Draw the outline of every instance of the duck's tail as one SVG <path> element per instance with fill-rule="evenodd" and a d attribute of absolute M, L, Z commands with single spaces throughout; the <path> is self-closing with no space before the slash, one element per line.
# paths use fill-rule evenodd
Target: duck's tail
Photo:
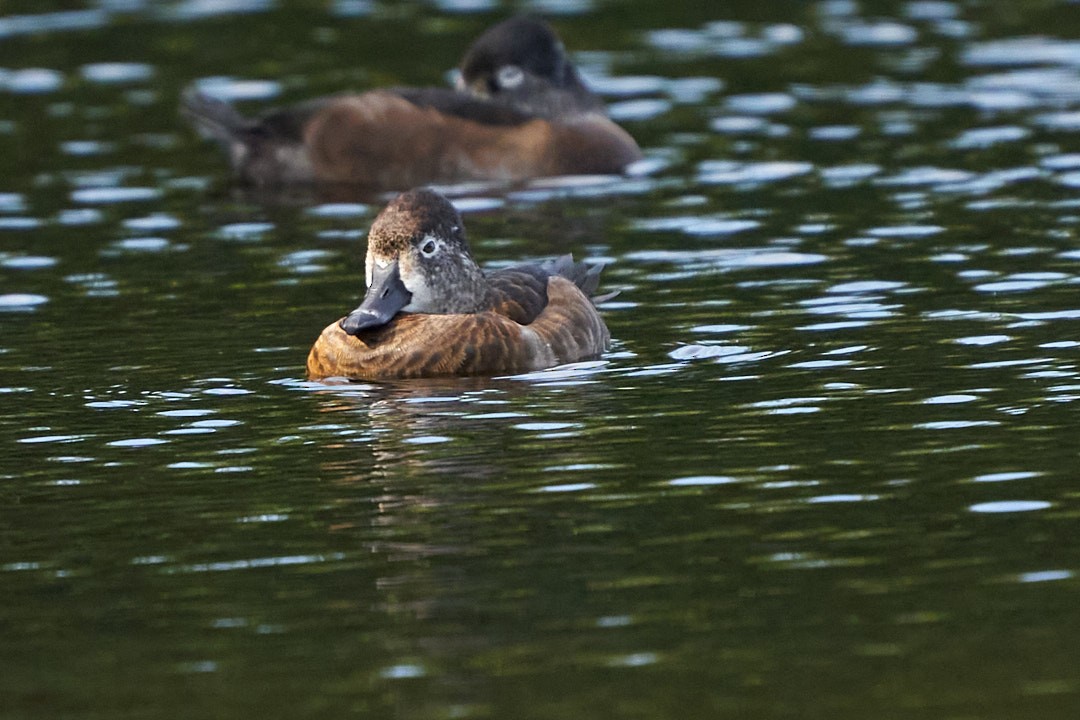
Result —
<path fill-rule="evenodd" d="M 620 291 L 614 291 L 600 295 L 595 294 L 599 288 L 600 274 L 604 267 L 603 263 L 591 265 L 585 262 L 574 262 L 572 255 L 568 254 L 545 262 L 542 267 L 549 272 L 564 277 L 574 282 L 580 290 L 596 304 L 604 302 L 613 298 L 618 295 Z"/>
<path fill-rule="evenodd" d="M 229 103 L 210 96 L 192 86 L 185 90 L 181 97 L 180 113 L 190 122 L 201 137 L 213 140 L 218 143 L 233 161 L 235 166 L 240 159 L 236 156 L 244 150 L 244 133 L 250 129 L 250 122 L 245 118 Z"/>

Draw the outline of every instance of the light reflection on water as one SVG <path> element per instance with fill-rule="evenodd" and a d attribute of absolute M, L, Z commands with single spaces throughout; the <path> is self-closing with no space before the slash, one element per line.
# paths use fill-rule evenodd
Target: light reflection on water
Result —
<path fill-rule="evenodd" d="M 603 360 L 506 378 L 393 383 L 311 383 L 302 378 L 303 357 L 319 328 L 352 307 L 362 287 L 362 235 L 385 199 L 330 190 L 259 194 L 225 186 L 223 162 L 177 120 L 176 95 L 191 81 L 252 111 L 350 87 L 438 82 L 498 3 L 397 4 L 344 0 L 298 18 L 269 2 L 99 2 L 95 9 L 0 16 L 0 93 L 13 101 L 0 119 L 0 150 L 18 161 L 0 173 L 0 468 L 7 542 L 0 555 L 7 655 L 0 693 L 22 716 L 91 707 L 113 716 L 137 704 L 151 717 L 262 706 L 308 715 L 355 710 L 400 717 L 740 717 L 929 715 L 1047 718 L 1080 695 L 1075 678 L 1075 404 L 1080 397 L 1076 247 L 1080 53 L 1057 4 L 1025 21 L 996 7 L 909 1 L 890 10 L 847 2 L 814 2 L 785 17 L 759 2 L 613 17 L 600 3 L 528 3 L 554 16 L 585 76 L 647 152 L 626 177 L 553 178 L 513 187 L 482 183 L 445 188 L 465 214 L 473 249 L 486 268 L 567 252 L 607 263 L 603 284 L 622 293 L 602 307 L 615 343 Z M 238 31 L 279 48 L 234 42 Z"/>

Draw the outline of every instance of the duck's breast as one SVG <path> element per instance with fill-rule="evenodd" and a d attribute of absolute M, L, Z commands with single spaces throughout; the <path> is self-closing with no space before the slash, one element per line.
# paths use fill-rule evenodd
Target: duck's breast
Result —
<path fill-rule="evenodd" d="M 619 174 L 630 164 L 644 157 L 639 146 L 630 134 L 607 117 L 599 113 L 589 113 L 555 121 L 552 126 L 548 155 L 551 163 L 548 174 L 555 175 L 586 174 Z"/>
<path fill-rule="evenodd" d="M 326 327 L 310 351 L 307 364 L 308 376 L 313 379 L 338 376 L 359 379 L 378 379 L 507 374 L 530 371 L 557 364 L 558 359 L 538 335 L 495 313 L 483 312 L 474 314 L 443 315 L 401 314 L 385 327 L 358 337 L 346 334 L 336 322 Z"/>

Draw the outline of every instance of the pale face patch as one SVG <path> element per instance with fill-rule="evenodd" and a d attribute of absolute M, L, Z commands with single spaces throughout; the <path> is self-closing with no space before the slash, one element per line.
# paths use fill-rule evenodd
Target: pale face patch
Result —
<path fill-rule="evenodd" d="M 407 279 L 401 279 L 407 290 L 411 293 L 412 299 L 402 310 L 406 312 L 438 312 L 440 308 L 438 307 L 436 295 L 423 276 L 412 276 Z"/>
<path fill-rule="evenodd" d="M 497 82 L 502 89 L 512 89 L 521 85 L 524 80 L 524 73 L 522 69 L 515 65 L 509 65 L 499 68 L 497 75 Z"/>
<path fill-rule="evenodd" d="M 402 282 L 412 295 L 412 300 L 403 310 L 411 312 L 442 312 L 445 299 L 432 285 L 432 278 L 445 274 L 445 269 L 438 265 L 437 256 L 445 249 L 446 241 L 442 238 L 430 233 L 422 236 L 413 246 L 412 257 L 403 263 Z M 447 292 L 444 287 L 442 294 Z"/>

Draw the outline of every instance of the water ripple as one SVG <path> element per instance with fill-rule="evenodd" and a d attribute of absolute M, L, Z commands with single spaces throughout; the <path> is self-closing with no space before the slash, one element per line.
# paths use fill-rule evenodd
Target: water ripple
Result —
<path fill-rule="evenodd" d="M 86 295 L 92 297 L 113 297 L 119 295 L 118 282 L 104 273 L 87 273 L 64 276 L 64 281 L 80 286 Z"/>
<path fill-rule="evenodd" d="M 968 508 L 971 512 L 996 514 L 997 513 L 1009 513 L 1028 512 L 1042 510 L 1052 507 L 1051 502 L 1032 500 L 1013 500 L 1009 501 L 998 501 L 979 503 L 973 505 Z"/>
<path fill-rule="evenodd" d="M 732 21 L 712 21 L 697 30 L 676 28 L 651 30 L 645 34 L 645 41 L 654 48 L 670 53 L 740 58 L 762 57 L 799 43 L 804 39 L 804 31 L 798 26 L 785 23 L 752 27 L 743 23 Z"/>
<path fill-rule="evenodd" d="M 158 438 L 131 438 L 108 442 L 107 445 L 114 447 L 145 447 L 164 444 L 169 441 Z"/>
<path fill-rule="evenodd" d="M 969 181 L 976 177 L 972 172 L 956 169 L 929 167 L 917 167 L 904 170 L 892 176 L 879 179 L 875 182 L 885 185 L 907 186 L 936 185 Z"/>
<path fill-rule="evenodd" d="M 866 179 L 874 177 L 881 172 L 882 167 L 872 164 L 854 164 L 821 168 L 819 172 L 823 180 L 829 187 L 846 187 Z"/>
<path fill-rule="evenodd" d="M 923 401 L 924 404 L 933 405 L 946 405 L 967 403 L 975 401 L 980 398 L 975 395 L 960 393 L 941 395 L 928 398 Z"/>
<path fill-rule="evenodd" d="M 966 64 L 976 66 L 1045 65 L 1061 65 L 1080 66 L 1080 42 L 1073 40 L 1059 40 L 1041 36 L 1036 37 L 1018 37 L 971 43 L 961 52 L 961 61 Z"/>
<path fill-rule="evenodd" d="M 907 283 L 892 281 L 868 280 L 852 280 L 834 285 L 825 291 L 829 293 L 849 293 L 853 294 L 862 293 L 871 293 L 898 290 L 907 286 Z"/>
<path fill-rule="evenodd" d="M 274 229 L 274 225 L 270 223 L 252 222 L 245 222 L 241 223 L 234 223 L 221 226 L 218 230 L 218 234 L 222 239 L 231 240 L 252 241 L 261 239 L 261 236 Z"/>
<path fill-rule="evenodd" d="M 811 253 L 772 250 L 765 248 L 714 248 L 705 250 L 643 250 L 626 253 L 623 257 L 627 260 L 649 262 L 665 262 L 698 268 L 707 267 L 728 268 L 751 267 L 777 267 L 816 264 L 828 260 L 827 256 Z"/>
<path fill-rule="evenodd" d="M 9 293 L 7 294 L 0 294 L 0 312 L 9 311 L 29 311 L 48 302 L 49 298 L 42 295 L 27 293 Z"/>
<path fill-rule="evenodd" d="M 697 475 L 699 476 L 689 476 L 676 478 L 668 481 L 664 484 L 671 486 L 678 487 L 698 487 L 722 485 L 726 485 L 740 482 L 738 478 L 727 476 Z"/>
<path fill-rule="evenodd" d="M 349 218 L 363 216 L 369 214 L 371 210 L 370 206 L 358 203 L 328 203 L 314 206 L 305 210 L 308 214 L 318 217 L 340 217 Z M 458 204 L 455 200 L 455 208 Z"/>
<path fill-rule="evenodd" d="M 658 99 L 636 99 L 610 104 L 607 109 L 610 117 L 617 121 L 639 122 L 653 119 L 670 111 L 673 106 L 670 101 Z"/>
<path fill-rule="evenodd" d="M 1033 471 L 1014 471 L 1012 472 L 998 472 L 979 475 L 973 478 L 973 482 L 1006 482 L 1010 481 L 1028 479 L 1042 475 L 1044 473 Z"/>
<path fill-rule="evenodd" d="M 782 137 L 789 134 L 791 129 L 786 126 L 774 123 L 760 117 L 738 116 L 724 116 L 710 121 L 710 128 L 717 133 L 732 135 L 763 135 L 771 137 Z"/>
<path fill-rule="evenodd" d="M 31 444 L 52 443 L 63 444 L 81 442 L 93 436 L 86 434 L 78 434 L 76 435 L 44 435 L 21 438 L 17 442 L 25 444 Z"/>
<path fill-rule="evenodd" d="M 305 250 L 297 250 L 286 254 L 280 258 L 278 262 L 279 266 L 289 269 L 296 273 L 305 274 L 318 273 L 326 270 L 326 266 L 315 261 L 325 260 L 333 256 L 332 252 L 321 249 L 307 249 Z"/>
<path fill-rule="evenodd" d="M 993 127 L 968 129 L 950 142 L 951 146 L 958 149 L 982 149 L 1005 143 L 1014 142 L 1028 138 L 1033 133 L 1030 129 L 1017 126 L 1001 126 Z"/>
<path fill-rule="evenodd" d="M 1064 131 L 1075 131 L 1080 130 L 1080 111 L 1062 111 L 1058 112 L 1051 112 L 1038 115 L 1034 118 L 1034 123 L 1048 129 Z"/>
<path fill-rule="evenodd" d="M 0 18 L 0 37 L 6 37 L 98 28 L 106 24 L 109 17 L 103 9 L 90 9 L 80 10 L 49 12 L 39 14 L 11 15 Z"/>
<path fill-rule="evenodd" d="M 35 256 L 31 255 L 21 256 L 8 256 L 4 253 L 0 252 L 0 267 L 17 270 L 33 270 L 46 268 L 54 266 L 59 262 L 56 258 L 45 256 Z"/>
<path fill-rule="evenodd" d="M 863 133 L 862 128 L 852 125 L 834 125 L 832 126 L 823 126 L 811 128 L 808 133 L 810 138 L 818 140 L 839 141 L 855 139 Z"/>
<path fill-rule="evenodd" d="M 656 231 L 677 230 L 689 235 L 699 236 L 710 235 L 728 235 L 759 227 L 762 223 L 752 220 L 729 219 L 722 216 L 680 216 L 676 217 L 652 218 L 633 221 L 631 226 L 637 230 Z"/>
<path fill-rule="evenodd" d="M 159 237 L 144 237 L 142 238 L 132 238 L 116 241 L 111 247 L 120 251 L 146 253 L 156 253 L 171 249 L 178 249 L 178 246 L 174 246 L 169 240 Z"/>
<path fill-rule="evenodd" d="M 153 77 L 155 71 L 153 66 L 141 63 L 106 62 L 107 63 L 95 63 L 82 66 L 80 70 L 82 77 L 91 82 L 106 84 L 119 84 L 146 81 Z"/>
<path fill-rule="evenodd" d="M 25 197 L 22 193 L 4 192 L 0 192 L 0 212 L 9 213 L 18 213 L 25 212 L 26 208 L 26 202 Z"/>
<path fill-rule="evenodd" d="M 669 82 L 664 78 L 657 76 L 599 76 L 588 74 L 586 78 L 590 88 L 602 95 L 612 97 L 629 97 L 643 95 L 652 95 L 662 92 Z"/>
<path fill-rule="evenodd" d="M 30 230 L 40 227 L 42 223 L 41 219 L 30 217 L 0 217 L 0 230 Z"/>
<path fill-rule="evenodd" d="M 580 483 L 572 483 L 549 485 L 538 488 L 535 492 L 554 493 L 561 493 L 580 492 L 586 490 L 597 488 L 597 485 L 593 483 L 584 482 Z M 546 468 L 546 470 L 565 470 L 569 468 Z"/>
<path fill-rule="evenodd" d="M 863 502 L 871 502 L 881 499 L 881 495 L 871 494 L 832 494 L 809 497 L 804 501 L 808 504 L 825 504 L 840 503 Z"/>
<path fill-rule="evenodd" d="M 698 181 L 705 184 L 731 185 L 744 184 L 763 184 L 791 178 L 807 174 L 814 170 L 814 166 L 809 162 L 778 161 L 751 163 L 739 163 L 723 161 L 705 161 L 699 166 Z"/>
<path fill-rule="evenodd" d="M 162 196 L 162 189 L 155 187 L 92 187 L 72 191 L 71 196 L 72 201 L 90 204 L 108 204 L 128 202 L 138 202 L 156 199 Z"/>
<path fill-rule="evenodd" d="M 1058 581 L 1069 579 L 1075 577 L 1075 572 L 1068 570 L 1044 570 L 1022 573 L 1016 576 L 1016 581 L 1022 583 L 1032 583 Z"/>
<path fill-rule="evenodd" d="M 870 228 L 867 233 L 876 237 L 890 238 L 897 237 L 922 237 L 939 234 L 945 230 L 945 227 L 934 225 L 901 225 L 897 226 Z"/>
<path fill-rule="evenodd" d="M 840 34 L 843 41 L 847 44 L 855 46 L 896 46 L 912 44 L 917 38 L 918 34 L 914 28 L 897 22 L 889 21 L 879 21 L 871 23 L 860 23 L 845 24 L 840 27 Z"/>
<path fill-rule="evenodd" d="M 127 218 L 122 221 L 123 227 L 133 230 L 143 232 L 159 232 L 179 228 L 182 224 L 179 218 L 169 214 L 159 213 L 155 213 L 147 216 L 132 218 Z"/>
<path fill-rule="evenodd" d="M 189 564 L 166 569 L 167 573 L 188 573 L 219 572 L 299 565 L 316 564 L 341 560 L 345 558 L 344 552 L 323 554 L 275 556 L 207 563 Z"/>
<path fill-rule="evenodd" d="M 1039 279 L 1026 279 L 1014 277 L 1011 279 L 1005 279 L 987 283 L 983 283 L 973 286 L 973 289 L 978 292 L 1002 293 L 1013 292 L 1022 292 L 1045 287 L 1053 283 L 1055 280 Z"/>
<path fill-rule="evenodd" d="M 786 112 L 794 108 L 797 103 L 795 98 L 785 93 L 762 93 L 760 94 L 749 94 L 729 96 L 726 101 L 726 106 L 730 111 L 752 115 L 769 115 Z"/>
<path fill-rule="evenodd" d="M 57 216 L 57 222 L 62 225 L 69 226 L 80 226 L 96 224 L 101 222 L 104 217 L 101 211 L 95 208 L 79 208 L 77 209 L 66 209 L 59 212 Z"/>
<path fill-rule="evenodd" d="M 64 75 L 58 71 L 44 68 L 30 68 L 12 71 L 0 69 L 0 89 L 17 94 L 42 94 L 54 92 L 60 89 L 64 83 Z"/>
<path fill-rule="evenodd" d="M 425 677 L 428 673 L 427 669 L 420 665 L 412 664 L 399 664 L 384 668 L 379 671 L 379 676 L 385 679 L 412 679 Z"/>
<path fill-rule="evenodd" d="M 743 346 L 690 344 L 690 345 L 681 346 L 668 353 L 669 357 L 676 360 L 695 360 L 721 358 L 726 356 L 743 355 L 747 353 L 749 349 Z"/>
<path fill-rule="evenodd" d="M 200 79 L 197 83 L 199 90 L 213 97 L 228 101 L 251 100 L 268 100 L 276 97 L 282 92 L 281 84 L 275 81 L 265 80 L 242 80 L 229 77 L 210 77 Z"/>

